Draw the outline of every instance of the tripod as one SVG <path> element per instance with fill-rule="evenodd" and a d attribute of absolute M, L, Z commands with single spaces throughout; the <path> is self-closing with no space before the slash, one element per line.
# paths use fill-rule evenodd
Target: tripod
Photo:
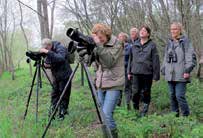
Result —
<path fill-rule="evenodd" d="M 112 135 L 110 129 L 107 125 L 106 121 L 104 117 L 104 114 L 101 108 L 101 105 L 99 104 L 96 92 L 96 90 L 91 77 L 87 66 L 86 64 L 81 62 L 81 67 L 83 67 L 85 71 L 86 76 L 88 81 L 88 83 L 91 93 L 96 109 L 99 120 L 102 125 L 102 129 L 103 131 L 104 137 L 108 138 L 112 138 Z M 43 133 L 42 138 L 44 138 L 51 124 L 51 122 L 53 119 L 56 113 L 58 108 L 65 93 L 76 72 L 79 66 L 79 64 L 78 62 L 74 70 L 70 76 L 64 89 L 58 101 L 54 110 L 49 119 L 49 121 Z"/>
<path fill-rule="evenodd" d="M 52 84 L 50 79 L 47 74 L 43 66 L 43 62 L 41 58 L 40 59 L 40 60 L 35 61 L 34 66 L 35 68 L 36 66 L 35 72 L 33 77 L 31 86 L 27 101 L 26 106 L 26 108 L 24 114 L 24 121 L 27 115 L 29 105 L 31 97 L 33 90 L 33 88 L 35 84 L 35 80 L 37 79 L 36 84 L 36 108 L 35 119 L 37 123 L 38 119 L 38 111 L 39 95 L 39 89 L 42 88 L 41 73 L 41 67 L 48 80 L 52 86 L 53 88 L 53 84 Z"/>

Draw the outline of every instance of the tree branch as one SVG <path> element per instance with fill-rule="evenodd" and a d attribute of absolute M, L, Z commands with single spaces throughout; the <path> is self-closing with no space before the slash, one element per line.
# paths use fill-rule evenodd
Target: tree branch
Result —
<path fill-rule="evenodd" d="M 31 7 L 27 5 L 19 0 L 17 0 L 17 1 L 26 7 L 30 9 L 36 13 L 43 18 L 46 18 L 42 15 L 37 11 Z"/>

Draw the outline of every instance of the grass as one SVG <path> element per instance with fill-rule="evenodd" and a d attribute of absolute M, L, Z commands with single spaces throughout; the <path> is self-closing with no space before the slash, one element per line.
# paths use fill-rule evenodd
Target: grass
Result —
<path fill-rule="evenodd" d="M 114 116 L 118 126 L 119 133 L 119 137 L 124 138 L 160 138 L 158 137 L 165 138 L 169 137 L 180 138 L 180 137 L 187 138 L 199 138 L 203 137 L 203 123 L 202 106 L 203 96 L 201 84 L 199 83 L 197 79 L 193 79 L 192 83 L 188 85 L 187 96 L 191 111 L 191 116 L 186 118 L 182 117 L 177 118 L 170 112 L 169 107 L 170 106 L 166 82 L 162 80 L 154 84 L 152 90 L 152 103 L 150 107 L 150 111 L 148 116 L 143 118 L 138 118 L 135 112 L 126 110 L 125 104 L 116 108 Z M 27 117 L 25 121 L 23 119 L 24 110 L 31 83 L 32 78 L 29 77 L 28 65 L 16 71 L 16 80 L 12 81 L 9 73 L 5 72 L 0 78 L 0 138 L 40 138 L 48 120 L 48 112 L 50 101 L 50 97 L 51 87 L 47 83 L 43 83 L 43 87 L 40 91 L 39 104 L 39 117 L 38 123 L 35 123 L 35 89 L 34 89 Z M 79 69 L 73 81 L 72 91 L 70 105 L 70 115 L 66 117 L 64 121 L 54 120 L 46 136 L 48 138 L 56 137 L 57 138 L 73 138 L 77 137 L 82 138 L 89 138 L 102 137 L 102 132 L 101 127 L 98 123 L 98 119 L 92 98 L 86 82 L 84 87 L 80 86 L 80 74 Z M 42 82 L 46 82 L 45 78 Z"/>

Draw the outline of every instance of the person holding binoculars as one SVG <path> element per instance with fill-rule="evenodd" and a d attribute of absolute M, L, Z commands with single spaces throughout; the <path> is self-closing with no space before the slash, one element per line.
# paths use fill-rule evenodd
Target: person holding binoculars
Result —
<path fill-rule="evenodd" d="M 179 116 L 179 108 L 180 106 L 183 116 L 188 116 L 190 113 L 189 107 L 185 96 L 186 90 L 186 86 L 187 82 L 190 82 L 189 77 L 190 79 L 190 74 L 196 64 L 196 56 L 194 52 L 194 50 L 189 39 L 183 34 L 183 28 L 181 23 L 177 22 L 173 22 L 170 27 L 171 38 L 169 39 L 165 49 L 165 54 L 163 63 L 161 71 L 164 76 L 166 81 L 168 81 L 169 90 L 171 105 L 171 110 L 176 113 L 176 116 Z"/>

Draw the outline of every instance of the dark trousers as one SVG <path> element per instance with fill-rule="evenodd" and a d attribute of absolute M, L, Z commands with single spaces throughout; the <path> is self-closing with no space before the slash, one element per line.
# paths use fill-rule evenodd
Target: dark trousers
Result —
<path fill-rule="evenodd" d="M 55 81 L 53 85 L 54 85 L 53 92 L 52 90 L 51 97 L 51 103 L 53 108 L 55 108 L 56 105 L 59 99 L 61 94 L 62 94 L 63 90 L 64 89 L 66 84 L 68 80 L 63 80 L 59 81 Z M 62 99 L 61 103 L 59 107 L 61 108 L 59 109 L 65 110 L 69 109 L 68 108 L 70 98 L 71 90 L 71 83 L 70 83 Z"/>
<path fill-rule="evenodd" d="M 171 105 L 171 109 L 172 111 L 177 113 L 178 116 L 179 114 L 179 106 L 180 106 L 183 116 L 188 116 L 190 112 L 189 109 L 188 103 L 187 103 L 185 95 L 186 91 L 186 83 L 184 82 L 168 82 L 169 90 Z"/>
<path fill-rule="evenodd" d="M 139 110 L 139 104 L 141 97 L 142 99 L 142 101 L 146 104 L 150 104 L 151 98 L 151 93 L 152 79 L 152 75 L 145 75 L 140 74 L 136 75 L 133 75 L 132 82 L 132 97 L 133 105 L 134 109 Z"/>
<path fill-rule="evenodd" d="M 130 102 L 132 98 L 132 87 L 131 80 L 128 79 L 127 74 L 126 72 L 125 77 L 125 86 L 124 90 L 125 96 L 126 104 L 130 104 Z"/>
<path fill-rule="evenodd" d="M 125 100 L 127 105 L 131 103 L 130 102 L 132 98 L 132 87 L 131 80 L 128 79 L 127 68 L 125 68 L 125 83 L 124 90 Z M 118 104 L 116 105 L 121 106 L 122 101 L 123 93 L 124 92 L 120 91 L 120 97 L 118 101 Z"/>

